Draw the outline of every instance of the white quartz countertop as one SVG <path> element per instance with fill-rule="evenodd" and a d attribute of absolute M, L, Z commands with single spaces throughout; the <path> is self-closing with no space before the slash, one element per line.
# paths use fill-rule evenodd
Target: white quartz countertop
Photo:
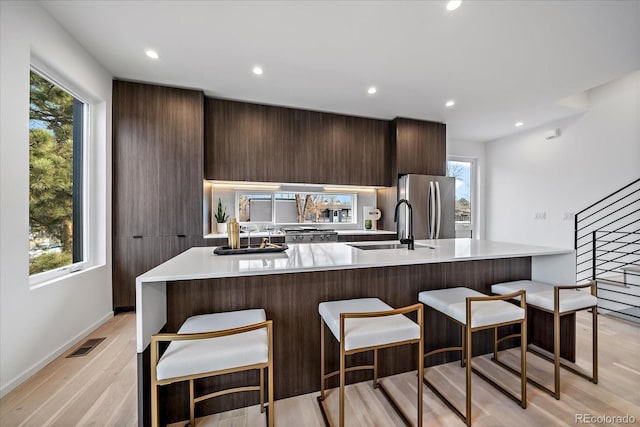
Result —
<path fill-rule="evenodd" d="M 213 255 L 214 247 L 194 247 L 137 277 L 138 283 L 260 275 L 389 266 L 476 260 L 549 255 L 572 254 L 574 250 L 494 241 L 463 239 L 441 239 L 416 241 L 416 250 L 399 249 L 361 250 L 344 243 L 290 244 L 285 252 L 274 253 L 233 255 Z M 358 245 L 374 245 L 386 242 L 357 242 Z M 434 248 L 419 247 L 420 243 Z M 396 240 L 385 243 L 399 242 Z"/>

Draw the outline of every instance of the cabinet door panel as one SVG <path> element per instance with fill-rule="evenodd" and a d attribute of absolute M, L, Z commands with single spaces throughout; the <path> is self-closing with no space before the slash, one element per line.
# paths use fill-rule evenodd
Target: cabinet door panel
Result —
<path fill-rule="evenodd" d="M 160 189 L 158 180 L 160 148 L 158 139 L 160 131 L 156 122 L 161 101 L 158 91 L 151 86 L 115 81 L 113 88 L 113 204 L 114 218 L 113 228 L 115 236 L 157 235 L 159 230 Z"/>
<path fill-rule="evenodd" d="M 160 137 L 161 147 L 159 174 L 160 192 L 159 235 L 192 235 L 202 232 L 202 210 L 203 152 L 203 97 L 201 93 L 177 89 L 163 90 L 164 106 L 158 121 L 163 124 L 163 131 Z"/>
<path fill-rule="evenodd" d="M 163 262 L 162 251 L 160 245 L 160 238 L 156 237 L 143 237 L 139 238 L 127 237 L 118 237 L 113 240 L 113 302 L 114 308 L 127 309 L 135 308 L 136 297 L 135 296 L 135 278 Z"/>
<path fill-rule="evenodd" d="M 203 96 L 201 92 L 142 84 L 116 81 L 114 85 L 114 141 L 113 145 L 114 169 L 114 235 L 124 237 L 137 235 L 150 236 L 183 234 L 188 235 L 202 231 L 203 130 Z"/>
<path fill-rule="evenodd" d="M 113 304 L 115 309 L 134 309 L 136 300 L 135 291 L 135 278 L 140 275 L 194 246 L 204 246 L 206 243 L 201 235 L 195 236 L 168 236 L 135 238 L 131 237 L 124 238 L 120 237 L 113 240 Z"/>
<path fill-rule="evenodd" d="M 294 137 L 294 142 L 297 146 L 298 155 L 293 158 L 295 164 L 294 170 L 293 182 L 312 183 L 322 184 L 331 183 L 332 171 L 332 159 L 331 155 L 333 138 L 331 125 L 330 116 L 325 114 L 301 110 L 296 113 L 297 120 L 299 124 L 299 134 Z"/>
<path fill-rule="evenodd" d="M 195 246 L 206 246 L 203 236 L 163 236 L 160 241 L 162 262 L 166 261 Z"/>
<path fill-rule="evenodd" d="M 395 119 L 394 123 L 396 150 L 396 166 L 398 174 L 410 174 L 408 173 L 431 175 L 439 175 L 444 176 L 446 172 L 446 125 L 439 123 L 405 119 Z"/>
<path fill-rule="evenodd" d="M 354 117 L 347 117 L 346 131 L 342 145 L 348 151 L 343 154 L 347 162 L 342 164 L 347 173 L 342 177 L 345 184 L 362 185 L 386 185 L 387 167 L 385 160 L 385 151 L 388 134 L 388 124 L 380 120 L 366 119 Z"/>
<path fill-rule="evenodd" d="M 206 160 L 206 179 L 257 181 L 263 178 L 256 170 L 257 157 L 268 151 L 264 146 L 264 134 L 266 107 L 251 104 L 211 99 L 207 99 L 205 103 L 206 124 L 205 128 Z"/>

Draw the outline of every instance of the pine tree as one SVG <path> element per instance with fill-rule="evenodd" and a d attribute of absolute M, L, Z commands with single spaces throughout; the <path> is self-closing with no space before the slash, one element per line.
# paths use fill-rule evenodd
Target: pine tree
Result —
<path fill-rule="evenodd" d="M 31 234 L 46 236 L 59 241 L 62 246 L 62 254 L 45 254 L 30 260 L 30 273 L 34 274 L 71 263 L 72 243 L 72 235 L 73 147 L 73 97 L 62 89 L 31 71 L 30 82 L 30 128 L 29 135 L 30 157 L 30 180 L 29 217 Z"/>

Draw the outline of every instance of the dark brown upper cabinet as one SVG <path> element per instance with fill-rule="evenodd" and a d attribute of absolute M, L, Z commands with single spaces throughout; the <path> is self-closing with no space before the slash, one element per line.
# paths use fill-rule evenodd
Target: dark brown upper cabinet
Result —
<path fill-rule="evenodd" d="M 401 118 L 396 118 L 391 123 L 391 149 L 395 158 L 395 167 L 392 167 L 392 172 L 398 175 L 411 174 L 438 175 L 442 176 L 446 175 L 446 124 Z"/>
<path fill-rule="evenodd" d="M 203 137 L 203 92 L 120 81 L 113 81 L 113 190 L 114 236 L 153 236 L 202 235 Z"/>
<path fill-rule="evenodd" d="M 365 185 L 385 185 L 388 171 L 385 167 L 385 154 L 388 142 L 388 121 L 295 109 L 207 98 L 205 102 L 205 178 L 215 180 Z"/>

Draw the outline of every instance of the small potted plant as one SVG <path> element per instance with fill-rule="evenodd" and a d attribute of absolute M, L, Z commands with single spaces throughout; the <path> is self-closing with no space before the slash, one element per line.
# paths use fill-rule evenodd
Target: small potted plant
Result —
<path fill-rule="evenodd" d="M 227 225 L 228 215 L 226 214 L 226 210 L 223 206 L 220 198 L 219 197 L 217 208 L 217 212 L 214 216 L 216 220 L 217 226 L 216 228 L 218 233 L 227 233 Z"/>

